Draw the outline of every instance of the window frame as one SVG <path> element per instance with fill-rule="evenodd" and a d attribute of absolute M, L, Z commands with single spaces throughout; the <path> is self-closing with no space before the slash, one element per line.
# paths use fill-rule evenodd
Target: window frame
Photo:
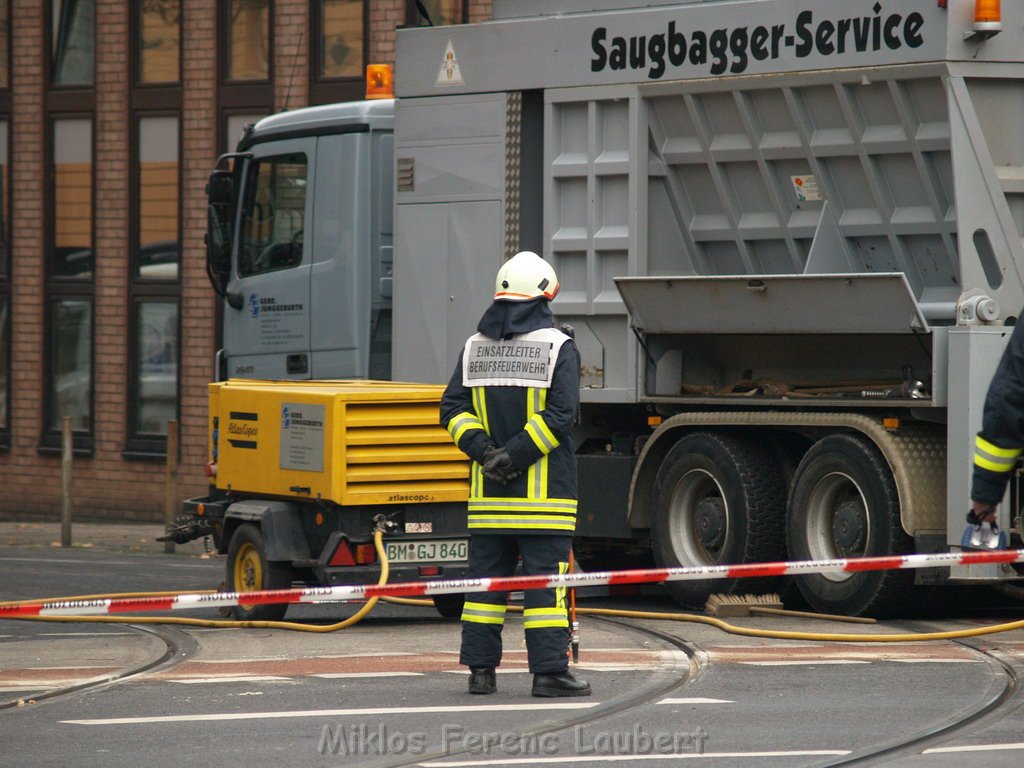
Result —
<path fill-rule="evenodd" d="M 7 322 L 0 330 L 0 349 L 3 355 L 0 361 L 7 378 L 0 405 L 2 412 L 0 419 L 0 452 L 8 450 L 10 446 L 10 421 L 12 386 L 12 371 L 13 359 L 11 350 L 12 334 L 13 297 L 11 288 L 13 260 L 11 254 L 11 238 L 12 234 L 11 217 L 10 191 L 13 181 L 10 166 L 12 155 L 12 117 L 7 111 L 0 111 L 0 121 L 7 124 L 7 141 L 4 149 L 6 153 L 7 185 L 4 186 L 0 177 L 0 217 L 0 237 L 3 237 L 7 245 L 6 249 L 0 253 L 0 300 L 6 307 Z"/>
<path fill-rule="evenodd" d="M 143 304 L 172 304 L 176 307 L 175 392 L 174 419 L 181 421 L 181 333 L 182 323 L 180 298 L 177 294 L 165 293 L 142 294 L 133 292 L 129 306 L 129 325 L 131 329 L 129 349 L 126 421 L 127 440 L 123 458 L 162 460 L 166 458 L 167 438 L 165 434 L 142 432 L 136 428 L 141 411 L 141 361 L 139 353 L 141 326 L 141 312 Z"/>
<path fill-rule="evenodd" d="M 322 77 L 319 72 L 323 53 L 323 37 L 322 12 L 324 0 L 310 0 L 309 15 L 310 40 L 309 51 L 309 104 L 313 105 L 364 99 L 365 95 L 365 70 L 368 60 L 370 37 L 370 0 L 362 0 L 363 44 L 359 74 L 347 77 Z"/>
<path fill-rule="evenodd" d="M 420 18 L 415 5 L 415 0 L 406 0 L 405 4 L 406 8 L 406 13 L 405 22 L 407 26 L 418 27 Z M 469 14 L 468 8 L 469 4 L 468 0 L 460 0 L 459 7 L 460 19 L 454 22 L 455 25 L 467 23 Z"/>
<path fill-rule="evenodd" d="M 145 91 L 151 90 L 172 92 L 158 95 L 155 99 L 175 98 L 173 91 L 177 91 L 179 100 L 184 76 L 184 34 L 185 0 L 178 0 L 179 6 L 178 70 L 176 80 L 153 82 L 142 82 L 142 14 L 139 2 L 129 3 L 129 36 L 131 43 L 128 50 L 130 79 L 133 92 L 133 105 L 137 106 L 140 98 L 145 98 Z"/>
<path fill-rule="evenodd" d="M 96 298 L 95 284 L 96 268 L 96 118 L 92 112 L 51 112 L 47 116 L 44 150 L 46 161 L 44 175 L 44 201 L 46 216 L 49 221 L 56 221 L 56 156 L 55 125 L 60 120 L 89 120 L 91 127 L 90 158 L 91 218 L 89 249 L 93 259 L 92 273 L 86 280 L 55 275 L 56 227 L 49 227 L 44 236 L 43 250 L 45 262 L 44 277 L 45 314 L 44 331 L 47 348 L 55 332 L 55 305 L 62 301 L 78 300 L 85 301 L 90 305 L 89 412 L 89 429 L 73 431 L 73 448 L 76 455 L 92 456 L 94 448 L 95 422 L 95 362 Z M 44 378 L 41 433 L 38 449 L 39 453 L 59 453 L 61 449 L 61 430 L 50 426 L 55 417 L 54 410 L 55 391 L 54 350 L 48 348 L 44 356 L 43 374 Z"/>
<path fill-rule="evenodd" d="M 91 0 L 93 8 L 92 74 L 91 82 L 83 83 L 55 84 L 54 80 L 57 71 L 56 64 L 56 56 L 54 36 L 55 30 L 54 7 L 54 0 L 45 0 L 46 7 L 44 11 L 46 19 L 45 60 L 46 87 L 50 96 L 62 93 L 87 92 L 94 92 L 96 84 L 97 60 L 97 27 L 96 22 L 97 0 Z"/>

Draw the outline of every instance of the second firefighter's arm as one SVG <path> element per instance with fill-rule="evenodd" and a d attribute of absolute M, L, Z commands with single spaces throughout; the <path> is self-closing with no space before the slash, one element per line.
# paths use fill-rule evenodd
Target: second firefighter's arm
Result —
<path fill-rule="evenodd" d="M 996 507 L 1002 499 L 1008 482 L 1020 456 L 1024 450 L 1024 328 L 1017 324 L 988 390 L 983 413 L 983 425 L 975 440 L 974 468 L 971 498 L 973 511 L 978 518 L 993 519 Z"/>

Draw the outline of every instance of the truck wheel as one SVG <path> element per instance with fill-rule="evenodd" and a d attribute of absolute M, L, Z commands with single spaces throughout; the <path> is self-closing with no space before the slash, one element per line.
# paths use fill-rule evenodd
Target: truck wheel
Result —
<path fill-rule="evenodd" d="M 655 485 L 655 516 L 652 534 L 654 555 L 658 564 L 664 567 L 724 565 L 781 560 L 784 552 L 784 525 L 785 491 L 774 460 L 767 448 L 739 436 L 712 432 L 697 432 L 684 437 L 670 450 L 658 472 Z M 668 582 L 666 586 L 673 598 L 686 607 L 703 608 L 711 594 L 747 593 L 779 590 L 779 581 L 774 579 L 709 580 Z"/>
<path fill-rule="evenodd" d="M 239 526 L 232 535 L 227 554 L 227 587 L 229 591 L 241 593 L 260 590 L 287 589 L 291 587 L 293 576 L 291 564 L 267 559 L 263 536 L 258 526 L 248 523 Z M 231 608 L 231 616 L 237 620 L 256 621 L 276 621 L 282 619 L 287 610 L 288 604 L 247 605 L 243 604 Z"/>
<path fill-rule="evenodd" d="M 790 557 L 795 560 L 820 560 L 904 554 L 913 551 L 913 541 L 901 528 L 898 495 L 891 472 L 883 456 L 867 438 L 845 434 L 834 434 L 821 439 L 809 449 L 797 468 L 787 516 L 787 540 Z M 907 571 L 891 570 L 836 574 L 809 574 L 796 578 L 798 588 L 814 609 L 822 612 L 883 616 L 895 615 L 910 604 L 913 590 L 913 574 Z"/>
<path fill-rule="evenodd" d="M 438 613 L 445 618 L 461 618 L 463 609 L 465 596 L 462 594 L 453 594 L 449 595 L 437 595 L 433 596 L 434 605 Z"/>

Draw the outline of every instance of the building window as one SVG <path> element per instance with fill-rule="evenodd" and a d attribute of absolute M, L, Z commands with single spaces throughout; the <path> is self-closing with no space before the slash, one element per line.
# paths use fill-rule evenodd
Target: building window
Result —
<path fill-rule="evenodd" d="M 179 128 L 177 116 L 141 117 L 138 121 L 138 203 L 134 208 L 138 215 L 137 230 L 135 277 L 141 280 L 177 280 L 179 269 Z"/>
<path fill-rule="evenodd" d="M 53 240 L 51 254 L 51 275 L 58 277 L 80 279 L 92 279 L 94 258 L 92 248 L 93 220 L 92 121 L 88 119 L 58 119 L 53 121 L 53 189 L 52 202 Z"/>
<path fill-rule="evenodd" d="M 132 362 L 134 382 L 132 404 L 132 433 L 136 441 L 155 438 L 160 442 L 155 448 L 160 450 L 166 437 L 168 420 L 177 418 L 178 406 L 178 342 L 179 336 L 178 301 L 171 300 L 143 300 L 136 303 L 133 325 L 136 330 L 136 340 Z"/>
<path fill-rule="evenodd" d="M 311 52 L 313 57 L 312 65 L 311 102 L 318 103 L 358 99 L 364 96 L 364 73 L 366 61 L 367 22 L 368 18 L 365 0 L 314 0 L 311 17 L 313 28 Z"/>
<path fill-rule="evenodd" d="M 226 79 L 230 81 L 270 81 L 270 0 L 229 0 L 229 17 L 227 21 L 228 52 Z"/>
<path fill-rule="evenodd" d="M 89 299 L 55 299 L 50 305 L 49 372 L 47 424 L 51 433 L 61 432 L 63 417 L 71 417 L 73 430 L 77 433 L 90 433 L 92 429 L 92 308 Z"/>
<path fill-rule="evenodd" d="M 465 0 L 409 0 L 409 13 L 410 23 L 417 26 L 443 26 L 463 23 L 466 17 L 465 6 Z"/>
<path fill-rule="evenodd" d="M 181 13 L 180 0 L 141 0 L 138 41 L 139 79 L 140 84 L 176 83 L 180 78 L 180 55 Z"/>
<path fill-rule="evenodd" d="M 94 79 L 95 27 L 95 0 L 51 0 L 51 21 L 52 49 L 51 78 L 54 86 L 92 86 Z"/>
<path fill-rule="evenodd" d="M 178 115 L 146 115 L 137 117 L 134 149 L 137 160 L 132 184 L 133 236 L 133 261 L 131 291 L 128 435 L 125 456 L 140 458 L 166 455 L 167 421 L 178 417 L 179 383 L 180 221 L 180 119 Z"/>
<path fill-rule="evenodd" d="M 0 0 L 0 89 L 8 89 L 10 85 L 10 8 L 9 0 Z"/>
<path fill-rule="evenodd" d="M 91 449 L 92 415 L 93 291 L 93 123 L 89 118 L 62 117 L 53 120 L 51 126 L 51 163 L 48 195 L 50 219 L 53 223 L 48 250 L 50 255 L 47 282 L 47 352 L 45 386 L 45 429 L 41 448 L 58 449 L 63 417 L 70 416 L 75 433 L 75 449 Z"/>
<path fill-rule="evenodd" d="M 0 447 L 9 447 L 10 370 L 10 332 L 11 328 L 10 317 L 11 311 L 9 273 L 9 249 L 10 235 L 8 227 L 9 217 L 9 167 L 8 158 L 9 136 L 8 121 L 5 117 L 0 120 Z"/>

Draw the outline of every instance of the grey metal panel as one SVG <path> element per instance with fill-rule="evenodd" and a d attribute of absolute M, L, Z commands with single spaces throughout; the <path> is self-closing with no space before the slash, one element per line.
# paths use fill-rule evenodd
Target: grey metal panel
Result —
<path fill-rule="evenodd" d="M 993 327 L 963 326 L 949 329 L 948 390 L 949 401 L 958 405 L 949 409 L 947 427 L 947 475 L 949 479 L 947 490 L 947 545 L 959 546 L 965 523 L 964 519 L 970 503 L 970 486 L 973 469 L 974 439 L 981 426 L 984 401 L 997 365 L 1013 331 L 1013 327 Z M 1008 505 L 1002 504 L 999 511 L 999 525 L 1009 531 L 1010 511 Z"/>
<path fill-rule="evenodd" d="M 647 334 L 750 333 L 772 334 L 805 333 L 908 334 L 928 328 L 902 273 L 887 274 L 699 277 L 649 277 L 617 278 L 616 282 L 629 308 L 634 326 Z"/>
<path fill-rule="evenodd" d="M 642 87 L 651 150 L 647 194 L 648 274 L 769 274 L 836 272 L 904 272 L 918 299 L 948 304 L 947 318 L 960 291 L 949 126 L 941 64 L 654 85 Z"/>
<path fill-rule="evenodd" d="M 493 296 L 495 274 L 502 263 L 501 205 L 497 200 L 438 204 L 404 204 L 397 207 L 397 247 L 402 253 L 396 276 L 395 325 L 402 330 L 394 339 L 394 374 L 396 379 L 435 383 L 447 383 L 466 338 L 474 333 L 478 321 Z"/>
<path fill-rule="evenodd" d="M 456 358 L 448 356 L 447 323 L 447 250 L 448 224 L 445 206 L 428 204 L 396 206 L 395 248 L 397 252 L 394 303 L 395 328 L 404 329 L 395 335 L 393 346 L 393 373 L 396 380 L 431 382 L 446 382 Z"/>
<path fill-rule="evenodd" d="M 483 24 L 398 30 L 396 88 L 400 97 L 450 93 L 505 91 L 690 79 L 719 76 L 830 69 L 942 60 L 946 58 L 949 14 L 935 3 L 916 0 L 889 0 L 876 16 L 871 5 L 841 0 L 816 0 L 810 12 L 804 0 L 750 0 L 746 2 L 682 4 L 674 6 L 496 21 Z M 826 20 L 836 28 L 842 20 L 859 19 L 873 28 L 876 19 L 886 19 L 899 13 L 899 48 L 892 49 L 883 43 L 877 51 L 869 40 L 866 51 L 857 52 L 849 24 L 843 53 L 822 54 L 813 48 L 805 52 L 800 46 Z M 661 66 L 653 63 L 649 55 L 650 40 L 660 35 L 662 50 L 671 50 L 670 30 L 685 36 L 688 55 L 695 32 L 710 37 L 717 33 L 726 51 L 721 56 L 692 54 L 676 65 L 666 56 Z M 440 77 L 450 43 L 458 64 L 461 83 Z M 1018 29 L 1024 21 L 1024 9 L 1004 7 L 1007 29 Z M 624 67 L 611 69 L 609 53 L 616 37 L 622 38 Z M 758 27 L 768 31 L 769 40 L 757 50 L 768 54 L 755 57 L 749 43 Z M 907 18 L 920 14 L 920 45 L 916 28 L 908 35 L 904 33 Z M 736 29 L 745 31 L 747 45 L 731 47 L 730 37 Z M 630 38 L 636 38 L 636 66 L 630 66 Z M 987 45 L 962 56 L 988 58 Z M 777 26 L 782 27 L 774 47 L 769 37 Z M 800 24 L 800 14 L 811 12 L 810 24 Z M 603 42 L 595 41 L 595 31 L 604 28 Z M 1004 35 L 1020 42 L 1015 31 Z M 594 52 L 600 47 L 606 52 L 603 57 Z"/>
<path fill-rule="evenodd" d="M 317 139 L 316 193 L 312 226 L 307 228 L 307 238 L 312 238 L 314 258 L 310 289 L 310 304 L 318 309 L 311 314 L 311 378 L 366 378 L 368 370 L 372 254 L 370 226 L 373 214 L 372 208 L 378 201 L 370 192 L 371 170 L 370 133 L 322 136 Z"/>

